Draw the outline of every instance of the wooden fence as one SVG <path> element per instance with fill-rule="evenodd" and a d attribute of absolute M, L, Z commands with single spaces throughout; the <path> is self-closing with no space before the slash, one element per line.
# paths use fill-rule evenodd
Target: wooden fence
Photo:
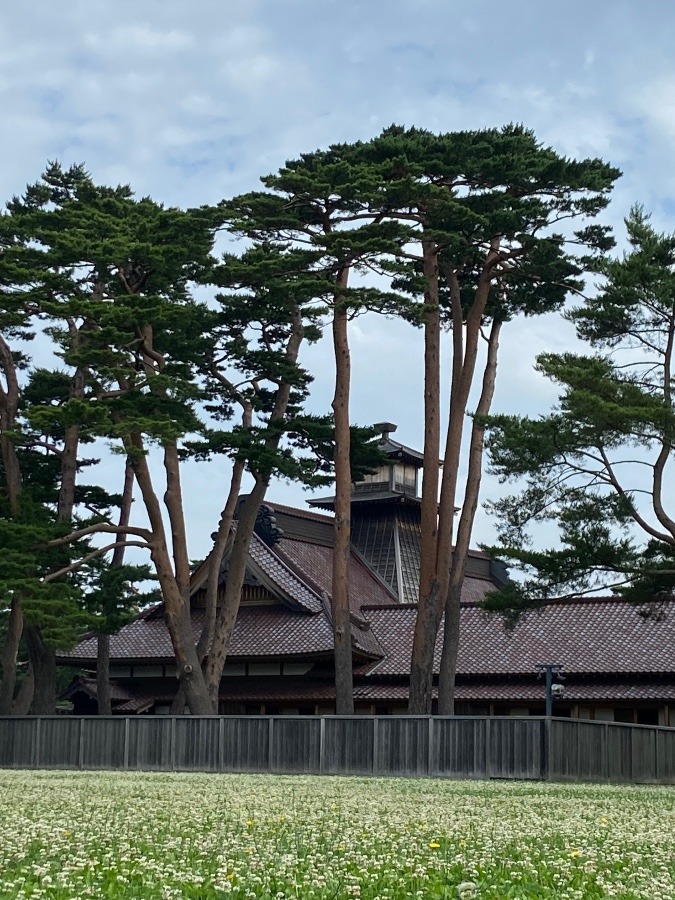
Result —
<path fill-rule="evenodd" d="M 198 717 L 83 717 L 57 716 L 0 718 L 0 767 L 13 768 L 101 769 L 181 771 L 304 773 L 355 775 L 522 779 L 569 781 L 675 783 L 675 728 L 669 728 L 539 717 L 243 717 L 230 716 Z"/>

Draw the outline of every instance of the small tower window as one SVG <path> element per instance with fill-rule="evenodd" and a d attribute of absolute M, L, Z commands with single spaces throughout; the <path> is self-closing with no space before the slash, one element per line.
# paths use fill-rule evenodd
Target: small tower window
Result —
<path fill-rule="evenodd" d="M 360 493 L 385 490 L 389 489 L 390 473 L 390 466 L 386 465 L 381 467 L 373 473 L 364 475 L 361 481 L 355 485 L 355 491 Z"/>
<path fill-rule="evenodd" d="M 394 490 L 409 494 L 416 496 L 417 492 L 417 468 L 409 464 L 399 463 L 394 464 Z"/>

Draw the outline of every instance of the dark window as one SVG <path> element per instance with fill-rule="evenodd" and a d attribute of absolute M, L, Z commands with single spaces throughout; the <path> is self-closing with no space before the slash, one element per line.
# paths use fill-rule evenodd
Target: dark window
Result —
<path fill-rule="evenodd" d="M 615 708 L 614 713 L 614 721 L 619 722 L 629 723 L 633 723 L 633 708 Z"/>
<path fill-rule="evenodd" d="M 651 708 L 638 708 L 637 713 L 637 720 L 638 724 L 647 725 L 659 725 L 659 716 L 657 708 L 649 709 Z"/>

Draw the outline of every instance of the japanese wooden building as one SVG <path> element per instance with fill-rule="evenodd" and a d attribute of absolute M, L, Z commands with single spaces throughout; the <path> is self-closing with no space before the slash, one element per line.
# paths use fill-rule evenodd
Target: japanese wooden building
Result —
<path fill-rule="evenodd" d="M 529 614 L 510 631 L 500 617 L 483 612 L 479 604 L 484 595 L 505 580 L 506 570 L 479 551 L 470 553 L 463 591 L 456 699 L 459 714 L 543 714 L 545 689 L 536 672 L 538 664 L 558 664 L 565 676 L 563 693 L 555 700 L 555 715 L 655 724 L 675 724 L 675 636 L 675 602 L 661 604 L 659 617 L 642 615 L 638 608 L 617 597 L 594 597 L 550 605 L 541 612 Z M 314 510 L 292 508 L 271 502 L 261 508 L 251 546 L 249 566 L 220 691 L 220 712 L 235 714 L 321 714 L 334 712 L 333 643 L 331 616 L 332 497 L 309 501 Z M 420 502 L 417 490 L 423 456 L 390 437 L 396 426 L 384 426 L 382 444 L 389 462 L 353 488 L 350 578 L 355 706 L 360 713 L 394 714 L 406 711 L 419 560 Z M 167 714 L 177 685 L 171 644 L 161 604 L 145 611 L 110 639 L 113 712 L 123 714 Z M 58 660 L 85 673 L 67 692 L 77 714 L 96 712 L 96 638 L 91 635 Z M 193 575 L 191 611 L 196 639 L 202 626 L 205 572 L 200 568 Z M 227 581 L 227 558 L 221 572 L 221 584 Z M 440 636 L 435 661 L 440 659 Z"/>

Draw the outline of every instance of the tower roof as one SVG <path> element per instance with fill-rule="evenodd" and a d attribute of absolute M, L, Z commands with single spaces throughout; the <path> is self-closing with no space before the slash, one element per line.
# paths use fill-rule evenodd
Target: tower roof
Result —
<path fill-rule="evenodd" d="M 397 430 L 397 426 L 392 423 L 385 422 L 383 423 L 376 423 L 374 427 L 380 429 L 382 434 L 379 444 L 379 449 L 391 459 L 399 459 L 417 466 L 421 467 L 423 460 L 423 453 L 392 439 L 390 435 Z"/>

